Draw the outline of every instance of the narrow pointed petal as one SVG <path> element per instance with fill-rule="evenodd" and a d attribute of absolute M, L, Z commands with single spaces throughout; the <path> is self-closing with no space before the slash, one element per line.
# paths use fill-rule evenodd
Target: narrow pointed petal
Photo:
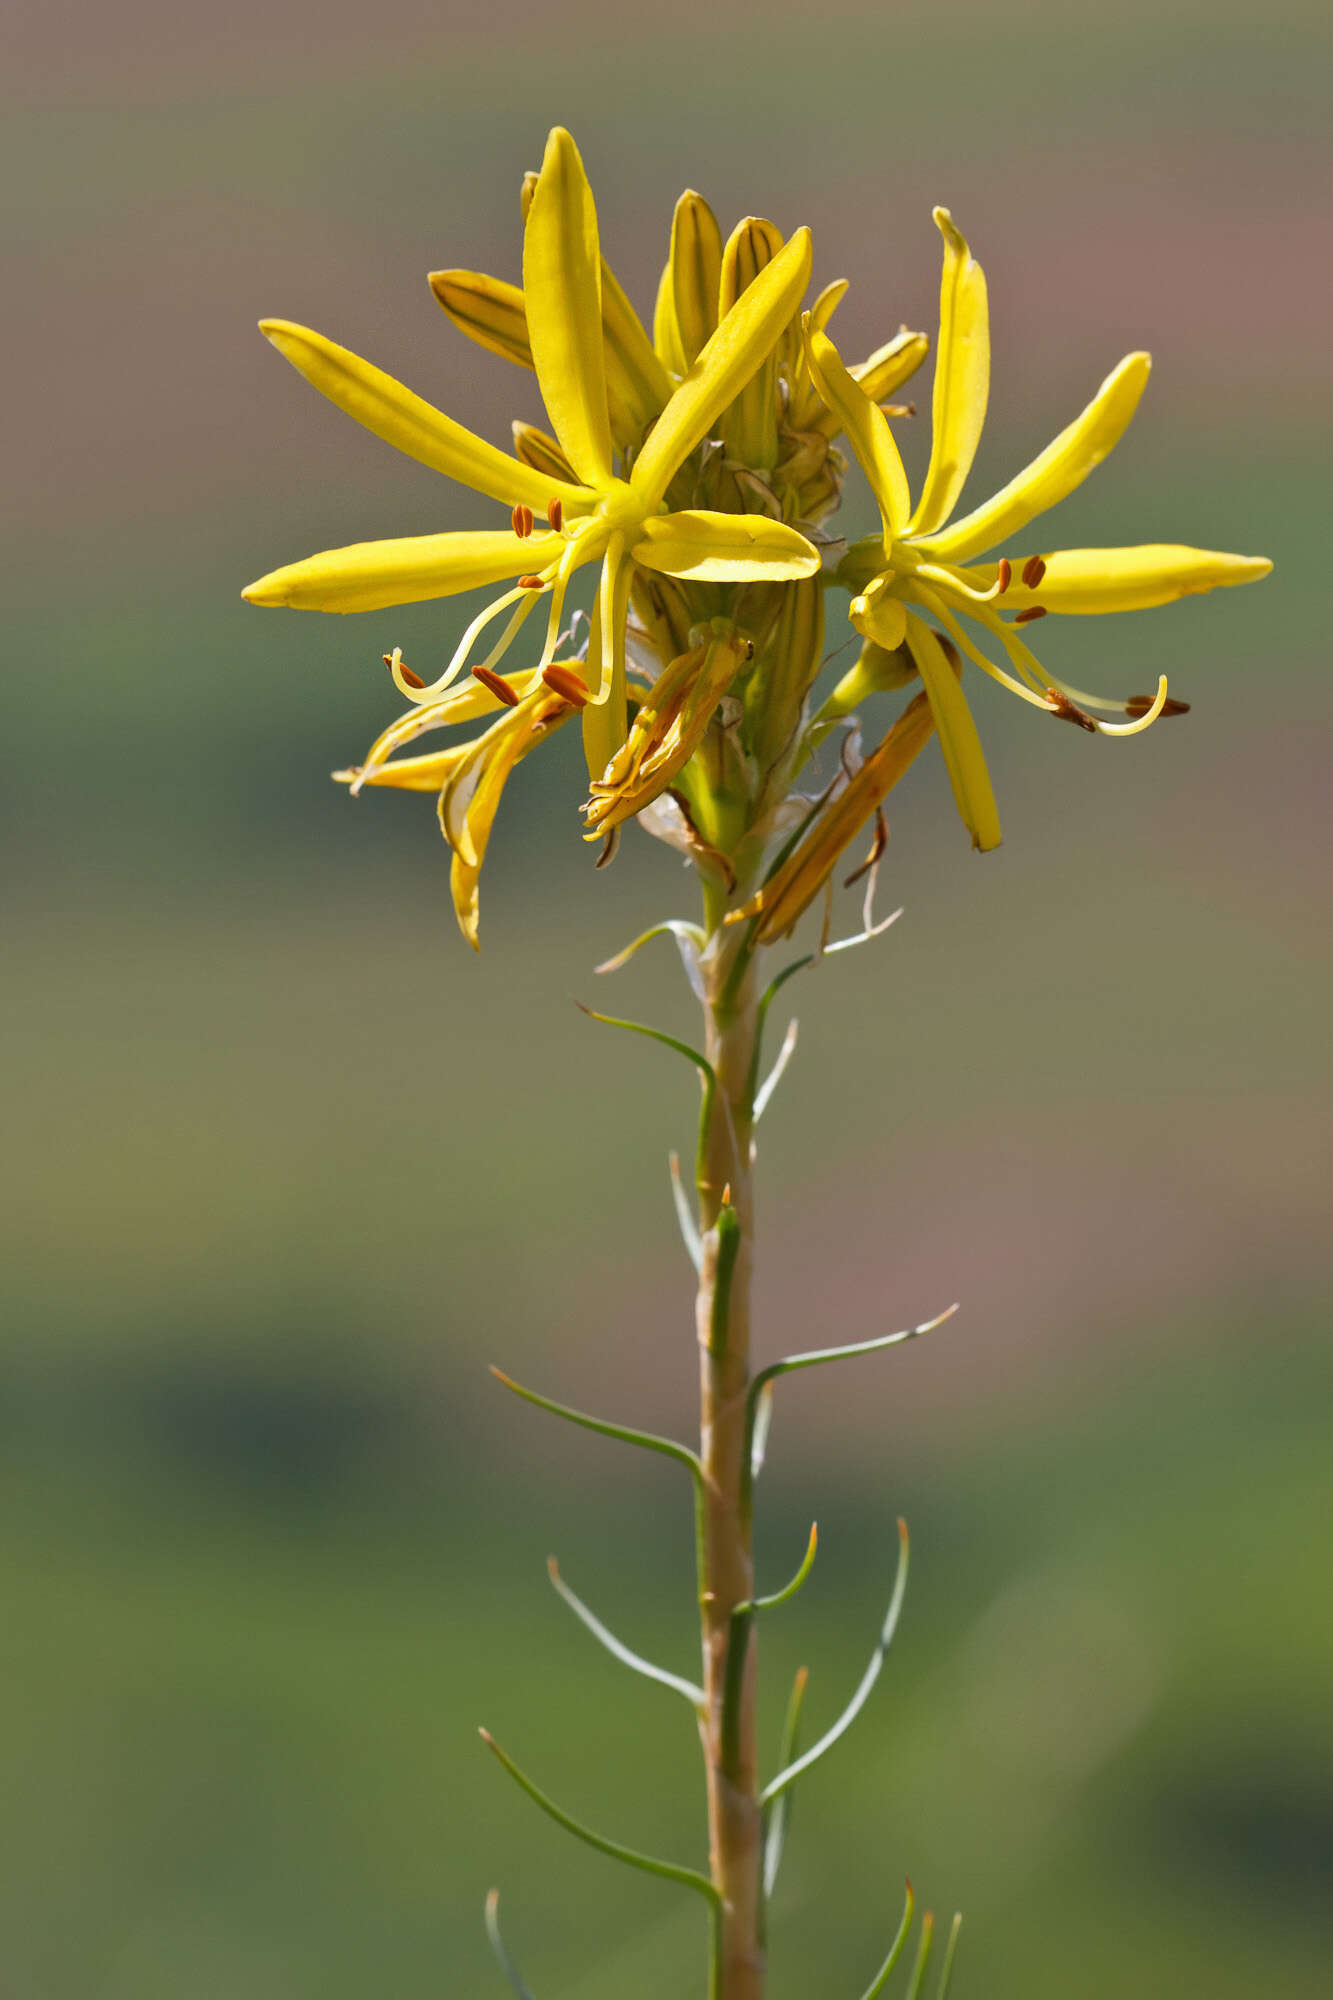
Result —
<path fill-rule="evenodd" d="M 554 483 L 551 489 L 552 496 L 557 495 L 562 482 L 575 482 L 574 472 L 554 438 L 537 427 L 519 420 L 513 420 L 511 426 L 516 456 L 525 464 L 532 467 Z"/>
<path fill-rule="evenodd" d="M 524 292 L 530 341 L 542 395 L 557 437 L 580 478 L 596 488 L 608 482 L 613 474 L 602 330 L 601 258 L 593 197 L 574 140 L 562 127 L 552 130 L 526 222 L 523 255 Z"/>
<path fill-rule="evenodd" d="M 800 228 L 722 320 L 655 425 L 633 467 L 631 483 L 644 506 L 658 506 L 674 473 L 711 430 L 720 414 L 763 363 L 795 313 L 809 280 L 812 252 L 809 230 Z"/>
<path fill-rule="evenodd" d="M 776 390 L 778 356 L 788 345 L 788 328 L 784 327 L 777 343 L 723 413 L 722 432 L 730 455 L 746 466 L 771 470 L 778 461 Z M 783 248 L 783 238 L 772 222 L 751 216 L 736 226 L 722 253 L 719 292 L 720 315 L 726 315 Z"/>
<path fill-rule="evenodd" d="M 625 660 L 625 630 L 632 563 L 624 557 L 622 543 L 618 535 L 609 547 L 603 565 L 591 625 L 587 661 L 590 698 L 583 712 L 584 747 L 591 779 L 600 779 L 608 764 L 626 741 L 628 727 Z"/>
<path fill-rule="evenodd" d="M 510 507 L 521 503 L 543 512 L 552 489 L 533 472 L 449 418 L 382 371 L 315 332 L 284 320 L 265 320 L 260 327 L 273 344 L 310 383 L 356 421 L 398 449 L 439 472 Z M 586 511 L 589 496 L 586 490 L 572 484 L 559 489 L 562 500 L 576 512 Z"/>
<path fill-rule="evenodd" d="M 921 534 L 921 551 L 935 560 L 962 562 L 1006 540 L 1074 491 L 1110 453 L 1130 423 L 1148 381 L 1152 358 L 1145 351 L 1128 355 L 1108 377 L 1085 409 L 1037 458 L 988 501 L 938 534 Z"/>
<path fill-rule="evenodd" d="M 482 274 L 463 270 L 448 270 L 431 273 L 428 279 L 433 294 L 450 320 L 481 347 L 529 369 L 533 366 L 524 298 L 520 287 Z"/>
<path fill-rule="evenodd" d="M 619 449 L 637 448 L 645 432 L 668 402 L 675 386 L 658 357 L 640 319 L 605 258 L 600 265 L 602 315 L 609 418 L 614 441 Z"/>
<path fill-rule="evenodd" d="M 1196 549 L 1185 545 L 1149 545 L 1059 551 L 1045 557 L 1045 570 L 1037 587 L 1029 589 L 1020 583 L 1018 565 L 1014 564 L 1014 581 L 1002 600 L 1006 611 L 1038 606 L 1052 612 L 1085 615 L 1154 608 L 1192 594 L 1258 581 L 1273 569 L 1270 559 Z M 989 582 L 996 573 L 996 566 L 986 565 L 971 573 L 980 581 Z"/>
<path fill-rule="evenodd" d="M 452 746 L 444 751 L 402 758 L 367 769 L 355 768 L 333 773 L 335 781 L 349 783 L 359 789 L 366 785 L 438 794 L 468 756 L 471 746 Z"/>
<path fill-rule="evenodd" d="M 926 334 L 902 328 L 894 338 L 877 349 L 864 361 L 853 365 L 849 372 L 870 399 L 878 403 L 892 394 L 920 367 L 929 351 L 930 341 Z"/>
<path fill-rule="evenodd" d="M 684 350 L 676 315 L 674 292 L 674 275 L 672 262 L 669 257 L 661 275 L 656 296 L 653 325 L 653 337 L 654 349 L 670 376 L 679 378 L 687 372 Z"/>
<path fill-rule="evenodd" d="M 242 591 L 246 601 L 267 607 L 281 606 L 341 613 L 369 610 L 444 597 L 522 574 L 558 557 L 564 545 L 554 534 L 520 539 L 508 531 L 468 531 L 361 543 L 321 553 L 271 572 Z"/>
<path fill-rule="evenodd" d="M 971 834 L 974 847 L 984 852 L 999 846 L 1002 837 L 993 793 L 975 724 L 950 661 L 934 632 L 914 615 L 908 616 L 907 641 L 930 702 L 959 814 Z"/>
<path fill-rule="evenodd" d="M 939 336 L 933 397 L 932 457 L 911 529 L 913 533 L 927 534 L 948 520 L 971 467 L 984 423 L 989 387 L 989 331 L 986 280 L 947 209 L 936 208 L 933 216 L 945 242 Z"/>
<path fill-rule="evenodd" d="M 503 705 L 498 696 L 482 683 L 471 678 L 450 688 L 441 698 L 424 706 L 413 706 L 381 732 L 372 744 L 359 771 L 351 773 L 356 789 L 375 781 L 372 774 L 387 764 L 395 753 L 428 732 L 497 714 Z M 511 689 L 520 699 L 533 691 L 542 676 L 535 667 L 510 676 Z"/>
<path fill-rule="evenodd" d="M 705 198 L 688 188 L 678 200 L 672 222 L 669 269 L 675 324 L 683 368 L 691 367 L 718 326 L 723 243 L 716 218 Z"/>
<path fill-rule="evenodd" d="M 935 715 L 924 694 L 910 702 L 878 746 L 844 788 L 815 817 L 798 844 L 757 895 L 736 916 L 761 915 L 757 941 L 770 944 L 790 930 L 823 887 L 842 853 L 868 822 L 928 742 L 935 727 Z"/>
<path fill-rule="evenodd" d="M 880 509 L 886 546 L 901 533 L 910 511 L 910 495 L 905 468 L 887 420 L 848 372 L 830 339 L 811 327 L 806 334 L 807 359 L 815 383 L 858 458 Z"/>
<path fill-rule="evenodd" d="M 634 561 L 646 568 L 698 582 L 737 580 L 779 580 L 814 575 L 820 568 L 819 552 L 796 530 L 760 514 L 736 515 L 705 510 L 680 510 L 668 515 L 649 517 L 631 551 Z"/>

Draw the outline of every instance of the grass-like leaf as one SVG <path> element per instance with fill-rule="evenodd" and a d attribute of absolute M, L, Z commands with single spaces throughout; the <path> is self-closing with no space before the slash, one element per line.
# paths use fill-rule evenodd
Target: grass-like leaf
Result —
<path fill-rule="evenodd" d="M 490 1372 L 505 1387 L 524 1400 L 583 1428 L 672 1458 L 688 1468 L 698 1487 L 702 1488 L 704 1480 L 702 1464 L 695 1453 L 677 1441 L 596 1418 L 543 1396 L 518 1383 L 493 1364 Z"/>
<path fill-rule="evenodd" d="M 702 1268 L 703 1248 L 698 1225 L 682 1179 L 679 1155 L 673 1150 L 669 1156 L 669 1167 L 676 1218 L 687 1253 L 696 1273 Z"/>
<path fill-rule="evenodd" d="M 549 1578 L 557 1592 L 584 1625 L 613 1657 L 642 1676 L 674 1690 L 685 1698 L 696 1712 L 704 1706 L 706 1697 L 703 1690 L 685 1679 L 659 1667 L 633 1652 L 612 1634 L 564 1581 L 555 1558 L 548 1559 Z"/>
<path fill-rule="evenodd" d="M 503 1941 L 498 1922 L 499 1890 L 493 1888 L 487 1896 L 485 1906 L 485 1927 L 491 1948 L 503 1974 L 518 2000 L 533 2000 L 533 1996 L 520 1975 Z"/>
<path fill-rule="evenodd" d="M 958 1940 L 962 1922 L 961 1912 L 956 1912 L 951 1923 L 940 1980 L 937 1989 L 937 2000 L 946 2000 L 951 1981 Z"/>
<path fill-rule="evenodd" d="M 918 1950 L 905 2000 L 919 2000 L 923 1989 L 932 1948 L 934 1932 L 934 1917 L 928 1911 L 923 1917 Z"/>
<path fill-rule="evenodd" d="M 906 1896 L 903 1917 L 886 1959 L 863 1996 L 861 2000 L 878 2000 L 895 1968 L 909 1934 L 914 1915 L 915 1899 L 911 1881 L 906 1882 Z M 926 1926 L 932 1922 L 928 1916 L 925 1920 Z"/>
<path fill-rule="evenodd" d="M 779 1795 L 766 1810 L 764 1817 L 763 1884 L 765 1903 L 772 1899 L 790 1826 L 794 1795 L 790 1788 Z M 780 1750 L 780 1764 L 784 1768 L 792 1763 L 799 1751 L 801 1714 L 808 1680 L 808 1669 L 802 1667 L 796 1674 L 784 1721 Z"/>
<path fill-rule="evenodd" d="M 877 1680 L 896 1629 L 907 1582 L 909 1545 L 906 1523 L 899 1518 L 899 1555 L 893 1592 L 877 1645 L 861 1682 L 837 1721 L 811 1749 L 782 1769 L 761 1794 L 761 1805 L 769 1805 L 802 1773 L 822 1758 L 846 1732 L 858 1716 Z"/>
<path fill-rule="evenodd" d="M 643 1854 L 597 1833 L 569 1815 L 535 1785 L 484 1728 L 479 1732 L 483 1741 L 524 1792 L 556 1823 L 595 1850 L 632 1868 L 689 1887 L 702 1896 L 715 1914 L 720 1913 L 721 1899 L 711 1880 L 699 1871 Z"/>

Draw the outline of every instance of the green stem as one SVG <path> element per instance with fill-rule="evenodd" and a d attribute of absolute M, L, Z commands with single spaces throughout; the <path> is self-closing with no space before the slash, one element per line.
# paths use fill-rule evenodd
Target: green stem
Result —
<path fill-rule="evenodd" d="M 702 1108 L 698 1165 L 700 1232 L 703 1244 L 696 1313 L 701 1372 L 701 1516 L 700 1607 L 705 1703 L 700 1725 L 707 1773 L 710 1871 L 722 1910 L 710 1987 L 711 2000 L 762 2000 L 764 1981 L 762 1906 L 762 1829 L 757 1766 L 752 1536 L 745 1495 L 754 1219 L 751 1143 L 755 1047 L 759 1026 L 757 984 L 744 926 L 723 926 L 725 899 L 705 886 L 705 915 L 711 943 L 704 956 L 706 1057 L 717 1083 Z"/>

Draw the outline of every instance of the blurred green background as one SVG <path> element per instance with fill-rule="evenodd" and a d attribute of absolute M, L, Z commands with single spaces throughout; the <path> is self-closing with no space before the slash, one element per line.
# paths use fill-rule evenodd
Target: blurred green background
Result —
<path fill-rule="evenodd" d="M 838 324 L 854 350 L 936 317 L 935 201 L 951 203 L 989 272 L 997 355 L 978 494 L 1045 443 L 1128 347 L 1151 347 L 1157 372 L 1136 429 L 1052 527 L 1061 542 L 1177 539 L 1274 556 L 1268 584 L 1134 618 L 1044 628 L 1051 663 L 1128 694 L 1166 670 L 1192 716 L 1124 745 L 1045 727 L 991 687 L 976 695 L 1008 838 L 984 861 L 969 854 L 932 756 L 900 791 L 881 896 L 907 913 L 882 941 L 795 986 L 800 1052 L 765 1127 L 762 1353 L 964 1309 L 930 1344 L 784 1386 L 770 1463 L 761 1562 L 776 1582 L 819 1517 L 821 1564 L 763 1639 L 770 1749 L 791 1671 L 810 1664 L 812 1725 L 829 1721 L 859 1674 L 888 1589 L 895 1513 L 913 1524 L 914 1577 L 900 1642 L 859 1734 L 802 1787 L 773 1933 L 773 2000 L 860 1992 L 884 1949 L 909 1869 L 926 1905 L 967 1910 L 959 1997 L 1326 1994 L 1333 1939 L 1333 1463 L 1322 1228 L 1327 1182 L 1325 507 L 1315 488 L 1329 420 L 1329 18 L 1315 4 L 923 5 L 396 1 L 17 1 L 6 32 L 7 536 L 4 1344 L 0 1368 L 0 1986 L 36 2000 L 499 1994 L 479 1918 L 491 1882 L 538 2000 L 679 2000 L 702 1991 L 697 1909 L 565 1841 L 506 1783 L 472 1733 L 482 1721 L 572 1808 L 627 1841 L 698 1861 L 702 1830 L 689 1718 L 661 1691 L 621 1677 L 548 1591 L 546 1554 L 632 1643 L 685 1671 L 692 1656 L 687 1498 L 676 1475 L 505 1400 L 485 1362 L 630 1421 L 689 1427 L 694 1383 L 687 1269 L 668 1212 L 665 1152 L 688 1141 L 692 1086 L 660 1049 L 597 1032 L 571 998 L 689 1020 L 667 952 L 600 984 L 590 968 L 657 913 L 691 914 L 683 875 L 641 837 L 596 877 L 578 837 L 573 733 L 515 781 L 486 870 L 480 962 L 457 940 L 429 806 L 328 785 L 395 709 L 378 655 L 433 658 L 459 624 L 454 607 L 335 620 L 247 609 L 241 583 L 317 547 L 475 520 L 473 505 L 319 404 L 252 330 L 263 312 L 310 321 L 496 439 L 535 408 L 530 379 L 465 345 L 429 298 L 423 274 L 446 263 L 519 274 L 518 182 L 557 119 L 581 140 L 612 261 L 646 312 L 678 190 L 815 229 L 818 279 L 854 279 Z"/>

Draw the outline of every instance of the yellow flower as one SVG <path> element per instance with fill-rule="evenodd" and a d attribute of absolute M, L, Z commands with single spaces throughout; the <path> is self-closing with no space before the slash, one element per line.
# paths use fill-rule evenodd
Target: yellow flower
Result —
<path fill-rule="evenodd" d="M 504 786 L 516 764 L 586 704 L 587 694 L 581 672 L 559 662 L 517 677 L 513 684 L 490 675 L 453 689 L 440 700 L 398 719 L 374 744 L 364 765 L 332 774 L 356 793 L 366 784 L 438 794 L 438 821 L 452 852 L 451 891 L 460 928 L 472 947 L 479 950 L 479 877 Z M 473 719 L 498 708 L 502 714 L 482 735 L 441 752 L 388 761 L 396 749 L 429 729 Z"/>
<path fill-rule="evenodd" d="M 736 302 L 672 393 L 622 477 L 617 467 L 609 413 L 604 315 L 607 298 L 593 198 L 573 138 L 558 127 L 550 136 L 525 223 L 523 304 L 527 339 L 543 399 L 572 479 L 559 479 L 484 442 L 374 367 L 311 331 L 280 321 L 265 322 L 262 330 L 315 387 L 387 442 L 512 509 L 510 530 L 449 533 L 367 543 L 315 556 L 273 572 L 243 592 L 250 602 L 338 611 L 365 610 L 441 597 L 506 579 L 518 579 L 470 625 L 444 672 L 429 687 L 393 668 L 399 690 L 415 704 L 433 703 L 461 672 L 482 629 L 508 610 L 508 623 L 483 664 L 492 669 L 540 598 L 550 600 L 542 667 L 554 659 L 568 582 L 580 565 L 599 561 L 601 576 L 592 619 L 585 728 L 590 770 L 598 777 L 625 735 L 624 637 L 630 580 L 635 567 L 697 582 L 783 580 L 814 573 L 819 555 L 792 527 L 761 516 L 666 508 L 665 495 L 673 477 L 766 357 L 794 316 L 810 275 L 810 233 L 801 229 Z M 616 309 L 632 345 L 637 321 L 621 294 Z"/>
<path fill-rule="evenodd" d="M 838 574 L 853 589 L 852 622 L 864 637 L 890 653 L 906 645 L 929 698 L 959 811 L 978 849 L 994 848 L 1002 836 L 975 722 L 925 612 L 979 668 L 1036 707 L 1102 733 L 1128 735 L 1145 728 L 1168 707 L 1165 676 L 1152 703 L 1114 704 L 1066 687 L 1043 670 L 1015 628 L 1053 612 L 1088 614 L 1153 607 L 1190 593 L 1260 579 L 1272 569 L 1269 560 L 1163 545 L 1028 554 L 973 567 L 974 558 L 1009 539 L 1075 489 L 1112 449 L 1128 425 L 1149 376 L 1149 355 L 1132 353 L 1112 372 L 1086 409 L 1017 478 L 960 520 L 951 519 L 981 436 L 989 385 L 989 333 L 985 278 L 947 210 L 934 210 L 945 253 L 930 465 L 915 508 L 890 424 L 849 373 L 812 313 L 803 319 L 808 365 L 820 393 L 841 424 L 868 478 L 880 511 L 883 533 L 849 549 Z M 959 612 L 978 622 L 1001 645 L 1014 671 L 1008 673 L 977 646 L 958 619 Z M 1120 723 L 1095 720 L 1085 709 L 1130 716 Z M 1000 599 L 1019 614 L 1012 625 L 998 613 Z"/>

